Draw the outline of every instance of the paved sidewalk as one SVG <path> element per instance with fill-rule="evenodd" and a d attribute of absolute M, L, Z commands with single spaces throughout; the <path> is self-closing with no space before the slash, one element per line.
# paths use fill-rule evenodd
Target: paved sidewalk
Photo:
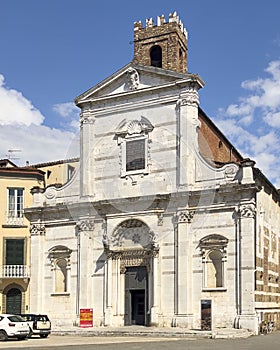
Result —
<path fill-rule="evenodd" d="M 249 337 L 254 334 L 244 329 L 223 328 L 215 329 L 211 331 L 191 330 L 187 330 L 183 328 L 171 327 L 158 328 L 154 327 L 134 326 L 127 326 L 125 327 L 116 328 L 114 327 L 86 328 L 74 327 L 70 329 L 53 329 L 51 334 L 60 335 L 76 335 L 81 336 L 116 337 L 128 336 L 133 337 L 184 337 L 207 338 L 223 339 L 232 338 L 244 338 Z"/>

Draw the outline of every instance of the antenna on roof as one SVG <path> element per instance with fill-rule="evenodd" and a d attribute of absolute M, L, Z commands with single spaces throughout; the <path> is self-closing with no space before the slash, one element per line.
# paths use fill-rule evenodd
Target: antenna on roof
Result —
<path fill-rule="evenodd" d="M 13 154 L 17 152 L 21 152 L 23 150 L 15 149 L 9 149 L 8 152 L 8 154 L 6 155 L 9 160 L 16 160 L 20 159 L 18 157 L 14 157 Z"/>

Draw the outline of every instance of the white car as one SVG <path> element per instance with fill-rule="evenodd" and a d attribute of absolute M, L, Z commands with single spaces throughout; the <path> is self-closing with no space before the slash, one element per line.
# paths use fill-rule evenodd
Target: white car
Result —
<path fill-rule="evenodd" d="M 28 336 L 30 332 L 28 324 L 27 324 L 21 316 L 8 314 L 0 314 L 0 340 L 3 341 L 8 339 L 9 338 L 26 339 Z"/>
<path fill-rule="evenodd" d="M 42 338 L 46 338 L 51 332 L 51 323 L 47 315 L 37 314 L 21 314 L 22 319 L 29 325 L 30 331 L 29 338 L 33 335 L 38 335 Z"/>

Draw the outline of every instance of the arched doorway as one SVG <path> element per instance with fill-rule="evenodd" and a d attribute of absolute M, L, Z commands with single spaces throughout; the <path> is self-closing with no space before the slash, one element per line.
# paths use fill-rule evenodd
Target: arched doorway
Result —
<path fill-rule="evenodd" d="M 156 316 L 155 305 L 157 306 L 157 268 L 157 259 L 159 248 L 157 240 L 158 236 L 151 230 L 147 224 L 140 220 L 135 218 L 122 221 L 113 231 L 111 235 L 104 236 L 103 244 L 108 258 L 106 266 L 106 285 L 108 289 L 106 304 L 105 321 L 107 316 L 109 321 L 112 313 L 112 300 L 117 300 L 115 307 L 114 313 L 119 316 L 124 316 L 124 325 L 150 325 L 154 319 L 151 318 L 151 310 Z M 113 290 L 112 285 L 118 286 Z"/>
<path fill-rule="evenodd" d="M 11 314 L 20 314 L 22 311 L 22 292 L 17 288 L 12 288 L 10 289 L 9 289 L 6 295 L 6 313 Z"/>

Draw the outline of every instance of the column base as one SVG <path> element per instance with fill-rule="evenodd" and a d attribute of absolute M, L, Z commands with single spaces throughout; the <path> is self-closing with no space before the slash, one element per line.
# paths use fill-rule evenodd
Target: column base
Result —
<path fill-rule="evenodd" d="M 154 306 L 156 307 L 151 307 L 150 318 L 150 326 L 158 326 L 158 307 Z"/>
<path fill-rule="evenodd" d="M 176 327 L 183 328 L 191 329 L 193 328 L 194 318 L 193 314 L 189 314 L 191 315 L 174 315 L 172 321 L 172 327 Z"/>
<path fill-rule="evenodd" d="M 254 334 L 258 334 L 259 330 L 259 320 L 257 315 L 256 314 L 254 315 L 240 315 L 236 316 L 235 323 L 235 328 L 242 329 L 246 329 L 254 333 Z"/>
<path fill-rule="evenodd" d="M 104 326 L 111 326 L 112 324 L 112 309 L 113 308 L 109 307 L 105 310 L 104 319 Z"/>

